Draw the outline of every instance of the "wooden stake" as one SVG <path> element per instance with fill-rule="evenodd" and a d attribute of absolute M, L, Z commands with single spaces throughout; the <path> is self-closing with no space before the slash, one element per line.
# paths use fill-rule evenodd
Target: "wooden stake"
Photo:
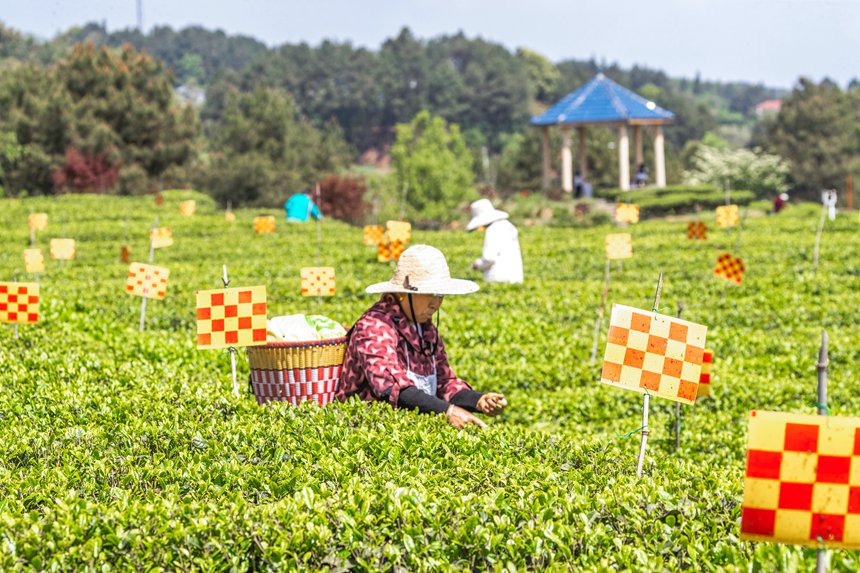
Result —
<path fill-rule="evenodd" d="M 230 354 L 233 392 L 235 397 L 239 399 L 239 392 L 236 373 L 236 359 L 237 349 L 233 346 L 228 348 Z M 229 287 L 229 281 L 226 264 L 222 265 L 222 281 L 225 289 Z"/>
<path fill-rule="evenodd" d="M 595 324 L 594 337 L 590 361 L 594 362 L 596 357 L 599 335 L 604 315 L 606 302 L 607 300 L 610 281 L 610 265 L 611 261 L 607 257 L 605 267 L 605 278 L 601 301 L 599 309 L 598 317 Z"/>
<path fill-rule="evenodd" d="M 818 385 L 817 389 L 818 405 L 818 415 L 828 415 L 827 398 L 827 370 L 829 361 L 828 358 L 828 339 L 826 331 L 822 330 L 822 335 L 817 366 L 818 374 Z M 816 569 L 816 573 L 826 573 L 828 566 L 828 555 L 826 549 L 818 549 L 817 554 Z"/>
<path fill-rule="evenodd" d="M 640 448 L 637 465 L 637 477 L 641 477 L 647 445 L 647 441 L 649 433 L 648 420 L 650 395 L 646 392 L 643 397 L 643 412 Z M 663 284 L 663 274 L 662 271 L 659 275 L 653 307 L 655 313 L 659 307 L 660 296 Z"/>

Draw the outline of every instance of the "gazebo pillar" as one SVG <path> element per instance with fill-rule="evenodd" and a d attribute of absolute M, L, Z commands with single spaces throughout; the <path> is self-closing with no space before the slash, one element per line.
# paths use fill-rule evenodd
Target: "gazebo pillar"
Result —
<path fill-rule="evenodd" d="M 572 169 L 572 156 L 570 146 L 571 142 L 570 133 L 570 127 L 566 125 L 562 127 L 562 152 L 561 156 L 562 162 L 562 189 L 566 192 L 573 192 Z"/>
<path fill-rule="evenodd" d="M 656 125 L 655 128 L 654 147 L 655 163 L 655 182 L 657 187 L 662 188 L 666 186 L 666 179 L 664 153 L 664 139 L 662 125 Z"/>
<path fill-rule="evenodd" d="M 629 141 L 626 123 L 620 123 L 618 130 L 619 164 L 619 188 L 627 192 L 630 188 L 629 155 Z"/>
<path fill-rule="evenodd" d="M 587 181 L 587 170 L 586 149 L 585 145 L 586 143 L 585 126 L 577 126 L 578 150 L 578 156 L 579 172 L 583 181 Z"/>
<path fill-rule="evenodd" d="M 643 154 L 643 150 L 641 129 L 641 125 L 634 125 L 633 128 L 634 156 L 634 168 L 638 171 L 640 165 L 644 163 Z"/>
<path fill-rule="evenodd" d="M 542 126 L 541 131 L 543 158 L 542 169 L 542 190 L 549 190 L 551 185 L 551 151 L 549 133 L 549 126 Z"/>

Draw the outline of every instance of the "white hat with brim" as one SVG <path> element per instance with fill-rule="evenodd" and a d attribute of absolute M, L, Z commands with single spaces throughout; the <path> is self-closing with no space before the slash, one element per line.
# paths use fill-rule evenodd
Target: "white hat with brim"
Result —
<path fill-rule="evenodd" d="M 483 226 L 486 226 L 497 221 L 509 218 L 509 214 L 503 211 L 494 208 L 489 199 L 479 199 L 471 204 L 471 215 L 472 217 L 466 228 L 468 232 Z"/>
<path fill-rule="evenodd" d="M 473 281 L 451 278 L 447 262 L 442 252 L 432 246 L 419 244 L 408 248 L 401 255 L 392 277 L 390 281 L 373 284 L 366 288 L 366 293 L 404 293 L 446 295 L 457 295 L 473 293 L 479 290 L 479 286 Z"/>

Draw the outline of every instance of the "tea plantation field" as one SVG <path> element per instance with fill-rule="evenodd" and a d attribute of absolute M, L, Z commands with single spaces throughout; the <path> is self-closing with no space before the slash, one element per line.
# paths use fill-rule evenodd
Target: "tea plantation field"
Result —
<path fill-rule="evenodd" d="M 0 329 L 0 571 L 300 570 L 305 571 L 808 571 L 814 567 L 815 550 L 739 540 L 747 414 L 752 408 L 815 413 L 816 356 L 822 327 L 830 334 L 830 406 L 832 415 L 860 414 L 860 225 L 854 212 L 826 225 L 817 274 L 811 266 L 819 206 L 795 206 L 775 217 L 749 217 L 739 251 L 749 267 L 742 286 L 725 288 L 711 273 L 720 249 L 734 244 L 736 229 L 720 230 L 711 222 L 708 242 L 688 242 L 684 222 L 649 221 L 632 227 L 635 258 L 613 267 L 609 301 L 650 309 L 659 271 L 665 275 L 660 311 L 672 315 L 683 300 L 684 318 L 709 325 L 708 344 L 714 351 L 714 397 L 683 408 L 681 448 L 676 450 L 673 437 L 674 402 L 652 399 L 652 430 L 643 478 L 634 472 L 640 436 L 619 437 L 641 426 L 641 395 L 598 384 L 600 365 L 588 361 L 603 278 L 603 238 L 615 229 L 520 228 L 527 280 L 523 286 L 483 284 L 475 295 L 445 298 L 440 326 L 454 369 L 478 389 L 506 392 L 511 407 L 484 431 L 452 429 L 444 420 L 367 403 L 258 407 L 244 385 L 241 399 L 231 395 L 229 353 L 195 349 L 194 290 L 220 287 L 221 264 L 228 264 L 232 286 L 266 284 L 270 315 L 320 312 L 349 325 L 375 300 L 363 287 L 390 278 L 392 268 L 361 243 L 361 230 L 335 221 L 324 221 L 322 264 L 336 266 L 338 295 L 320 304 L 299 294 L 299 267 L 316 265 L 316 226 L 285 224 L 280 210 L 276 235 L 254 235 L 251 220 L 262 211 L 239 211 L 233 224 L 203 195 L 172 191 L 160 209 L 147 198 L 63 197 L 0 201 L 0 279 L 25 281 L 22 252 L 28 245 L 27 214 L 48 212 L 49 228 L 36 236 L 43 250 L 52 236 L 77 239 L 78 258 L 63 265 L 49 259 L 41 280 L 41 323 Z M 128 241 L 135 261 L 147 261 L 148 229 L 156 215 L 173 230 L 175 245 L 156 251 L 155 263 L 171 269 L 166 300 L 148 302 L 146 331 L 138 332 L 139 299 L 124 293 L 127 266 L 119 261 L 119 248 Z M 479 279 L 469 264 L 482 250 L 480 233 L 415 231 L 412 241 L 432 244 L 446 252 L 454 276 Z M 860 571 L 860 556 L 850 551 L 833 551 L 831 571 Z M 181 218 L 177 203 L 188 196 L 198 199 L 198 215 Z M 247 379 L 247 359 L 240 353 L 240 377 Z"/>

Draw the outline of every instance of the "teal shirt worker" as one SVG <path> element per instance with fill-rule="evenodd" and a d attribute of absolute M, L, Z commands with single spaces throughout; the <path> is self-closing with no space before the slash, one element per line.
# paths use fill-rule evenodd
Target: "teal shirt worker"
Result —
<path fill-rule="evenodd" d="M 306 222 L 311 215 L 316 219 L 322 219 L 322 214 L 317 206 L 311 199 L 307 193 L 299 193 L 290 197 L 285 204 L 286 217 L 287 221 Z"/>

